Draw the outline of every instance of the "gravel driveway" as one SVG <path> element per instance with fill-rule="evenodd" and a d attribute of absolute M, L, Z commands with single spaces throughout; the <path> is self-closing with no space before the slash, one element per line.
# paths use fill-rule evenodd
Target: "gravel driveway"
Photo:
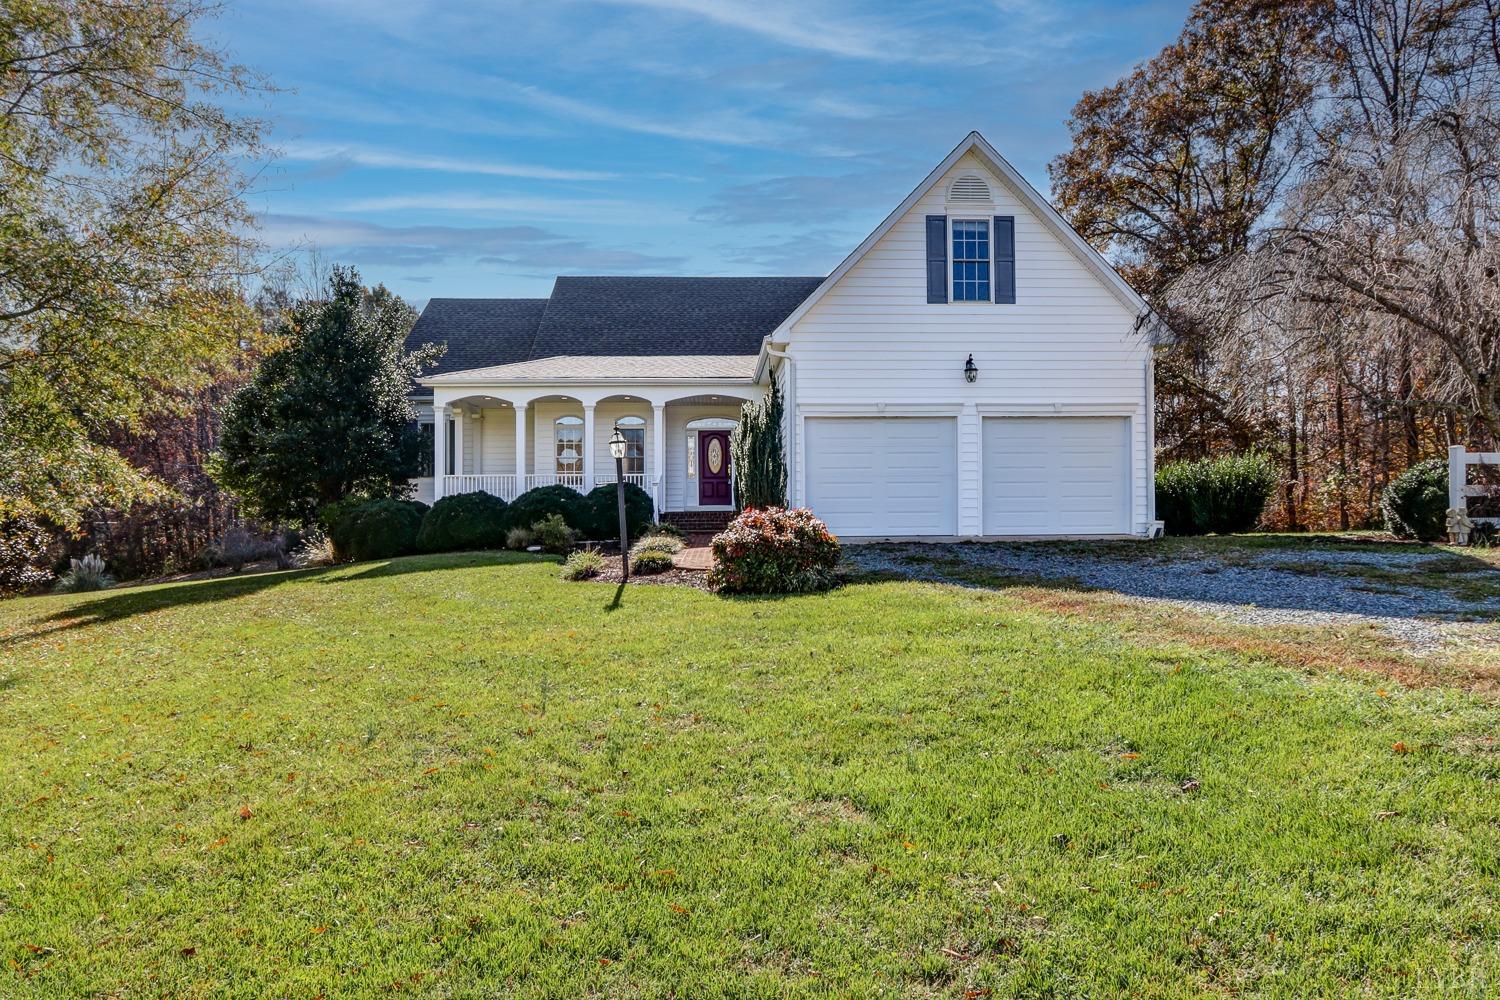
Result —
<path fill-rule="evenodd" d="M 1370 575 L 1421 573 L 1442 551 L 1418 546 L 1342 551 L 1307 548 L 1235 549 L 1221 556 L 1210 552 L 1169 551 L 1150 543 L 1101 543 L 1092 550 L 1086 543 L 1028 543 L 894 544 L 849 546 L 844 559 L 860 570 L 897 573 L 912 578 L 972 585 L 974 572 L 1073 583 L 1147 602 L 1163 602 L 1256 625 L 1314 625 L 1371 623 L 1413 651 L 1430 651 L 1453 639 L 1500 644 L 1500 625 L 1458 621 L 1465 618 L 1500 615 L 1500 597 L 1468 599 L 1440 587 L 1399 584 L 1387 578 L 1372 580 Z M 1500 584 L 1500 571 L 1476 564 L 1470 570 Z"/>

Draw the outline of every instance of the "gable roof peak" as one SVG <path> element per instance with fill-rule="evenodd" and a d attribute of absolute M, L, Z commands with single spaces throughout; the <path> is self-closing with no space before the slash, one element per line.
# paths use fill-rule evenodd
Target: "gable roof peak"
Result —
<path fill-rule="evenodd" d="M 961 158 L 971 152 L 976 153 L 1016 197 L 1125 305 L 1140 314 L 1149 313 L 1149 306 L 1102 255 L 1087 242 L 1057 211 L 977 130 L 971 130 L 953 149 L 882 222 L 765 340 L 770 343 L 798 321 L 903 218 L 954 168 Z"/>

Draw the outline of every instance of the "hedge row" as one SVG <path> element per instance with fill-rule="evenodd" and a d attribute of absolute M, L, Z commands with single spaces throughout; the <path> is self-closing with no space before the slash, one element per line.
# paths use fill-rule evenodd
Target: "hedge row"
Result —
<path fill-rule="evenodd" d="M 596 540 L 618 536 L 617 486 L 606 484 L 585 495 L 563 486 L 542 486 L 521 494 L 510 505 L 500 498 L 480 491 L 443 497 L 431 506 L 408 500 L 343 501 L 325 508 L 320 516 L 340 558 L 358 560 L 387 558 L 417 552 L 435 552 L 503 548 L 507 531 L 515 527 L 528 528 L 554 514 L 582 536 Z M 635 538 L 653 521 L 654 502 L 642 488 L 626 483 L 627 528 Z"/>

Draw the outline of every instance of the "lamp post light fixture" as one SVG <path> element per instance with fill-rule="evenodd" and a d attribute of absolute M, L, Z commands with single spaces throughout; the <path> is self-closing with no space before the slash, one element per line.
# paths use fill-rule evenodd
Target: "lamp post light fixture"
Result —
<path fill-rule="evenodd" d="M 979 369 L 975 365 L 972 352 L 968 357 L 963 370 L 965 378 L 968 383 L 976 383 Z"/>
<path fill-rule="evenodd" d="M 628 528 L 626 516 L 626 505 L 623 476 L 623 461 L 626 455 L 627 443 L 617 423 L 608 442 L 610 452 L 615 461 L 617 476 L 617 498 L 620 536 L 620 550 L 622 561 L 622 583 L 628 582 L 629 569 L 628 542 Z"/>

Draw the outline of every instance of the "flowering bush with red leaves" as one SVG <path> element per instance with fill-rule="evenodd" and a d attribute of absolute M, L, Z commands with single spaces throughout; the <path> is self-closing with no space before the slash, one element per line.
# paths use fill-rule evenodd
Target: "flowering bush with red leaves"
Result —
<path fill-rule="evenodd" d="M 714 565 L 709 575 L 710 585 L 725 593 L 792 593 L 826 589 L 833 584 L 833 570 L 840 558 L 840 545 L 821 520 L 806 508 L 789 509 L 771 507 L 745 510 L 712 542 Z"/>

